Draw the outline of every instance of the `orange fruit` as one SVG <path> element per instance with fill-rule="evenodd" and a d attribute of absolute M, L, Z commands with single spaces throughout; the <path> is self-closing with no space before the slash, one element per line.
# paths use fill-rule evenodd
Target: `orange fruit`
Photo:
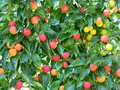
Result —
<path fill-rule="evenodd" d="M 96 71 L 98 67 L 95 63 L 94 65 L 90 65 L 89 69 L 91 69 L 89 70 L 93 72 Z"/>
<path fill-rule="evenodd" d="M 17 52 L 17 50 L 15 49 L 10 49 L 9 51 L 9 55 L 12 56 L 16 56 Z"/>
<path fill-rule="evenodd" d="M 83 40 L 82 43 L 85 44 L 86 42 L 86 40 Z"/>
<path fill-rule="evenodd" d="M 0 74 L 5 74 L 6 73 L 4 68 L 0 67 Z"/>
<path fill-rule="evenodd" d="M 35 79 L 36 81 L 40 82 L 40 76 L 36 76 Z"/>
<path fill-rule="evenodd" d="M 102 22 L 102 21 L 101 17 L 98 17 L 95 22 L 97 24 L 101 24 Z"/>
<path fill-rule="evenodd" d="M 63 5 L 61 8 L 61 10 L 64 14 L 65 13 L 69 11 L 69 7 L 67 5 Z"/>
<path fill-rule="evenodd" d="M 113 8 L 113 12 L 116 13 L 120 10 L 117 8 L 117 6 L 116 6 L 114 7 Z"/>
<path fill-rule="evenodd" d="M 51 75 L 54 76 L 56 76 L 58 72 L 57 69 L 52 69 L 51 71 Z"/>
<path fill-rule="evenodd" d="M 30 5 L 30 6 L 32 10 L 36 10 L 38 7 L 37 3 L 34 1 L 35 2 L 31 2 Z"/>
<path fill-rule="evenodd" d="M 17 33 L 16 28 L 15 26 L 11 26 L 9 30 L 10 33 L 12 34 L 16 34 Z"/>
<path fill-rule="evenodd" d="M 18 50 L 16 51 L 21 51 L 22 49 L 22 45 L 20 44 L 16 44 L 15 46 L 14 44 L 14 49 Z"/>
<path fill-rule="evenodd" d="M 97 80 L 99 83 L 103 83 L 106 79 L 106 77 L 105 76 L 99 77 L 97 75 Z"/>
<path fill-rule="evenodd" d="M 38 24 L 39 22 L 39 20 L 37 16 L 35 16 L 30 19 L 30 20 L 32 24 Z"/>
<path fill-rule="evenodd" d="M 59 87 L 59 90 L 64 90 L 65 86 L 64 88 L 64 85 L 63 85 Z"/>

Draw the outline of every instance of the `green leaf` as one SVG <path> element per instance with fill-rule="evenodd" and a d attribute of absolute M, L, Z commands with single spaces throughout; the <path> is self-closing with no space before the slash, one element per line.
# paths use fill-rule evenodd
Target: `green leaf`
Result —
<path fill-rule="evenodd" d="M 65 86 L 65 90 L 75 90 L 75 82 L 71 81 L 72 82 L 68 82 Z"/>
<path fill-rule="evenodd" d="M 82 80 L 87 76 L 89 75 L 90 71 L 90 69 L 88 68 L 86 69 L 84 69 L 82 74 L 81 79 Z"/>
<path fill-rule="evenodd" d="M 57 90 L 59 86 L 59 85 L 61 82 L 59 79 L 58 81 L 54 81 L 50 87 L 50 90 Z"/>
<path fill-rule="evenodd" d="M 38 82 L 32 81 L 34 82 L 31 82 L 33 85 L 38 86 L 40 90 L 45 90 L 42 85 Z"/>
<path fill-rule="evenodd" d="M 59 24 L 59 20 L 55 19 L 51 19 L 49 23 L 51 24 L 49 25 L 58 25 Z"/>

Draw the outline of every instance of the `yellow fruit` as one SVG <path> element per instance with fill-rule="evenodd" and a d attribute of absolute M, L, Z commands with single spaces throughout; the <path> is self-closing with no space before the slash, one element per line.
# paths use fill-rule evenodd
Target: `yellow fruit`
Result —
<path fill-rule="evenodd" d="M 98 77 L 97 75 L 97 80 L 99 83 L 103 83 L 106 79 L 106 77 L 105 76 L 101 77 Z"/>
<path fill-rule="evenodd" d="M 90 43 L 89 41 L 87 45 L 90 46 L 91 45 L 91 41 Z"/>
<path fill-rule="evenodd" d="M 89 41 L 93 40 L 92 39 L 92 35 L 90 34 L 85 38 Z"/>
<path fill-rule="evenodd" d="M 97 25 L 102 23 L 102 21 L 101 17 L 98 17 L 95 22 Z"/>
<path fill-rule="evenodd" d="M 103 22 L 99 23 L 101 24 L 97 24 L 98 27 L 102 27 L 103 26 Z"/>
<path fill-rule="evenodd" d="M 110 50 L 108 51 L 112 50 L 113 46 L 111 44 L 107 44 L 106 46 L 106 50 Z"/>
<path fill-rule="evenodd" d="M 103 24 L 103 28 L 106 28 L 108 26 L 105 24 Z"/>
<path fill-rule="evenodd" d="M 93 30 L 93 26 L 90 26 L 88 27 L 91 32 Z"/>
<path fill-rule="evenodd" d="M 86 40 L 83 40 L 82 43 L 85 44 L 86 42 Z"/>
<path fill-rule="evenodd" d="M 84 27 L 84 32 L 86 33 L 90 31 L 88 27 Z"/>
<path fill-rule="evenodd" d="M 94 29 L 91 31 L 90 32 L 91 35 L 95 35 L 97 33 L 95 29 Z"/>
<path fill-rule="evenodd" d="M 102 35 L 106 35 L 107 34 L 107 30 L 102 30 L 101 33 Z"/>
<path fill-rule="evenodd" d="M 9 51 L 9 55 L 12 56 L 16 56 L 17 52 L 17 50 L 15 49 L 10 49 Z"/>
<path fill-rule="evenodd" d="M 103 51 L 102 51 L 99 53 L 103 56 L 106 56 L 107 52 Z"/>
<path fill-rule="evenodd" d="M 36 67 L 40 70 L 42 70 L 42 67 L 40 66 Z"/>
<path fill-rule="evenodd" d="M 117 3 L 113 0 L 110 0 L 109 3 L 109 5 L 111 8 L 115 6 L 116 4 Z"/>

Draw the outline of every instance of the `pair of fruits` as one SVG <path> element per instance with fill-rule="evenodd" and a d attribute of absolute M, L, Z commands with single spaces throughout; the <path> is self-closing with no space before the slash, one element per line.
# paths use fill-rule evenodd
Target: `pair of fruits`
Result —
<path fill-rule="evenodd" d="M 9 51 L 9 55 L 12 56 L 16 56 L 18 51 L 21 51 L 22 49 L 22 45 L 18 43 L 18 44 L 13 45 L 11 48 L 8 42 L 7 45 L 7 46 L 10 50 Z"/>
<path fill-rule="evenodd" d="M 16 29 L 16 25 L 15 21 L 10 21 L 8 24 L 9 28 L 10 26 L 9 32 L 14 35 L 17 33 Z"/>

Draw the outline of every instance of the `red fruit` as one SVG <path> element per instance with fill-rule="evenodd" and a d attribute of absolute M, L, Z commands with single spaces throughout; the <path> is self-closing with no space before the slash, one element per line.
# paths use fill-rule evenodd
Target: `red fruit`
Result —
<path fill-rule="evenodd" d="M 120 68 L 118 68 L 115 73 L 117 77 L 120 77 Z"/>
<path fill-rule="evenodd" d="M 101 42 L 106 43 L 110 40 L 109 39 L 107 35 L 102 35 L 101 38 Z"/>
<path fill-rule="evenodd" d="M 80 33 L 75 33 L 77 34 L 73 35 L 73 37 L 76 41 L 77 40 L 80 38 Z"/>
<path fill-rule="evenodd" d="M 107 65 L 105 65 L 104 68 L 105 68 L 107 73 L 109 73 L 111 71 L 111 67 Z"/>
<path fill-rule="evenodd" d="M 45 22 L 48 22 L 48 19 L 50 18 L 46 17 L 44 19 Z"/>
<path fill-rule="evenodd" d="M 85 89 L 90 89 L 91 86 L 90 82 L 86 81 L 86 83 L 85 81 L 83 85 Z"/>
<path fill-rule="evenodd" d="M 40 18 L 42 18 L 42 16 L 40 15 L 37 16 Z"/>
<path fill-rule="evenodd" d="M 69 7 L 67 5 L 63 5 L 61 8 L 61 10 L 64 14 L 65 13 L 69 11 Z"/>
<path fill-rule="evenodd" d="M 98 67 L 95 63 L 94 65 L 90 65 L 89 69 L 91 69 L 89 70 L 93 72 L 96 71 Z"/>
<path fill-rule="evenodd" d="M 43 42 L 46 41 L 46 37 L 45 34 L 40 34 L 39 36 L 39 40 Z"/>
<path fill-rule="evenodd" d="M 44 73 L 48 73 L 50 71 L 50 67 L 46 65 L 45 64 L 42 68 L 42 69 Z"/>
<path fill-rule="evenodd" d="M 30 0 L 30 2 L 34 2 L 34 0 Z"/>
<path fill-rule="evenodd" d="M 30 20 L 32 24 L 38 24 L 39 22 L 39 20 L 37 16 L 35 16 L 30 19 Z"/>
<path fill-rule="evenodd" d="M 36 76 L 35 79 L 36 81 L 40 82 L 40 76 Z"/>
<path fill-rule="evenodd" d="M 59 38 L 58 38 L 53 41 L 57 43 L 61 40 Z"/>
<path fill-rule="evenodd" d="M 67 68 L 68 67 L 68 63 L 67 62 L 63 62 L 62 66 L 63 68 Z"/>
<path fill-rule="evenodd" d="M 16 84 L 16 89 L 20 89 L 24 86 L 23 85 L 22 81 L 17 81 Z"/>
<path fill-rule="evenodd" d="M 8 24 L 9 27 L 13 26 L 17 26 L 16 25 L 15 21 L 10 21 Z"/>
<path fill-rule="evenodd" d="M 60 55 L 53 55 L 52 58 L 53 61 L 59 61 L 60 59 Z"/>
<path fill-rule="evenodd" d="M 57 47 L 57 46 L 56 42 L 53 41 L 49 43 L 50 48 L 52 49 L 56 49 Z"/>
<path fill-rule="evenodd" d="M 50 12 L 50 8 L 47 8 L 46 11 L 46 13 L 49 13 Z"/>
<path fill-rule="evenodd" d="M 79 10 L 83 13 L 87 12 L 86 11 L 84 7 L 83 7 Z"/>
<path fill-rule="evenodd" d="M 105 17 L 109 17 L 110 15 L 110 11 L 109 10 L 105 10 L 104 9 L 103 14 Z"/>
<path fill-rule="evenodd" d="M 70 55 L 69 52 L 64 52 L 62 56 L 64 59 L 68 59 Z"/>
<path fill-rule="evenodd" d="M 31 34 L 31 30 L 29 29 L 25 29 L 23 33 L 24 33 L 25 36 L 30 36 Z"/>

